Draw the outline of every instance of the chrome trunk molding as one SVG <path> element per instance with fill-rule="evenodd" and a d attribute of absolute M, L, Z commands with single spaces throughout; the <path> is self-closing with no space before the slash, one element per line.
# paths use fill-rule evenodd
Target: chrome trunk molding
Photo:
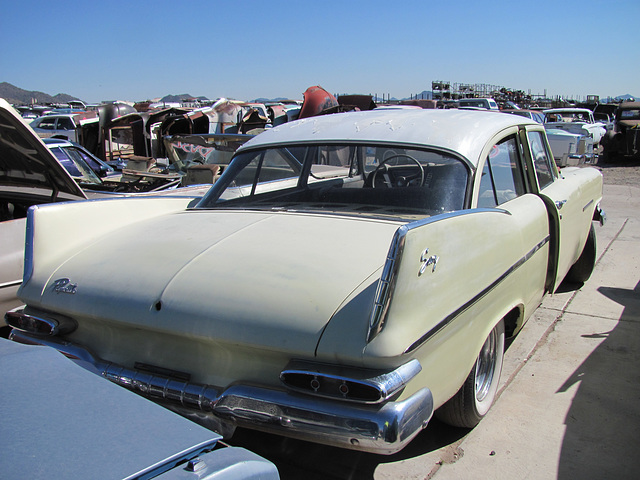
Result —
<path fill-rule="evenodd" d="M 182 381 L 138 371 L 101 360 L 85 348 L 56 337 L 37 337 L 13 330 L 10 339 L 21 343 L 48 346 L 56 349 L 85 368 L 139 394 L 167 405 L 181 413 L 186 408 L 185 416 L 194 411 L 210 415 L 233 424 L 312 442 L 380 454 L 392 454 L 398 452 L 416 436 L 428 423 L 433 413 L 433 398 L 429 388 L 423 388 L 404 401 L 370 405 L 326 399 L 315 396 L 292 393 L 260 386 L 235 384 L 223 390 L 213 386 Z"/>

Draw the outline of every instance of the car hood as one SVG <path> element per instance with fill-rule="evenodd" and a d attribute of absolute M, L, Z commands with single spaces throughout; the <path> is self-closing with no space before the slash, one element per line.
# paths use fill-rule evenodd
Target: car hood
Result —
<path fill-rule="evenodd" d="M 220 436 L 109 382 L 83 369 L 51 348 L 20 345 L 0 337 L 0 403 L 3 407 L 3 415 L 0 421 L 1 443 L 4 455 L 17 461 L 3 461 L 3 475 L 7 478 L 38 478 L 43 476 L 70 479 L 93 477 L 127 478 L 152 472 L 166 470 L 185 457 L 189 458 L 215 446 Z M 69 414 L 52 414 L 51 408 L 69 411 L 77 421 L 69 421 Z"/>
<path fill-rule="evenodd" d="M 86 198 L 82 190 L 30 127 L 26 125 L 19 115 L 4 99 L 0 99 L 0 188 L 5 190 L 26 189 L 32 189 L 35 193 L 47 195 L 53 200 L 70 199 L 69 196 L 74 197 Z"/>
<path fill-rule="evenodd" d="M 640 126 L 640 120 L 623 120 L 619 121 L 619 125 L 620 125 L 626 128 L 639 128 Z"/>
<path fill-rule="evenodd" d="M 49 278 L 49 283 L 43 291 L 43 305 L 76 318 L 91 315 L 106 323 L 114 322 L 135 327 L 238 344 L 259 345 L 268 348 L 313 353 L 325 326 L 347 298 L 377 281 L 399 222 L 296 213 L 214 211 L 196 209 L 149 219 L 114 231 L 68 259 Z M 76 286 L 74 295 L 63 295 L 53 290 L 53 284 L 62 278 Z"/>
<path fill-rule="evenodd" d="M 256 455 L 234 447 L 220 447 L 220 435 L 100 377 L 84 369 L 50 347 L 20 345 L 0 337 L 0 403 L 3 413 L 0 423 L 0 442 L 5 460 L 1 462 L 3 478 L 63 478 L 67 480 L 93 478 L 191 478 L 185 468 L 186 461 L 199 458 L 201 467 L 196 478 L 204 480 L 215 478 L 244 478 L 264 472 L 260 478 L 277 478 L 274 466 Z"/>

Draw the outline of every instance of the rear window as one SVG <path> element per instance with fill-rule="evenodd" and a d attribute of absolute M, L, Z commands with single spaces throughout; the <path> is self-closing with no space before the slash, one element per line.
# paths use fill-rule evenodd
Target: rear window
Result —
<path fill-rule="evenodd" d="M 223 175 L 200 203 L 199 208 L 265 208 L 321 210 L 417 215 L 429 215 L 463 208 L 470 170 L 462 160 L 444 152 L 380 145 L 305 145 L 261 149 L 244 152 L 237 155 Z"/>

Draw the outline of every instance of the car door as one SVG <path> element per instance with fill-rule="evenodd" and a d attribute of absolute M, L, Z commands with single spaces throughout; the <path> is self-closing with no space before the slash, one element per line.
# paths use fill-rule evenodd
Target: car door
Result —
<path fill-rule="evenodd" d="M 577 241 L 577 236 L 567 233 L 580 231 L 584 218 L 583 206 L 580 202 L 580 185 L 578 179 L 573 176 L 564 177 L 558 170 L 548 147 L 545 134 L 540 131 L 527 130 L 527 137 L 540 197 L 542 198 L 549 212 L 551 239 L 549 274 L 547 282 L 547 289 L 552 292 L 556 290 L 570 268 L 579 256 L 581 246 Z"/>
<path fill-rule="evenodd" d="M 512 259 L 520 256 L 519 260 L 509 268 L 509 282 L 512 293 L 523 301 L 526 311 L 530 308 L 536 309 L 546 290 L 550 238 L 547 209 L 544 201 L 535 192 L 535 186 L 528 177 L 524 151 L 516 129 L 511 129 L 489 143 L 490 149 L 483 153 L 483 161 L 479 165 L 475 181 L 476 200 L 474 205 L 480 209 L 495 208 L 508 212 L 512 223 L 516 223 L 519 236 L 508 238 L 507 228 L 495 226 L 491 230 L 494 236 L 493 241 L 499 244 L 505 260 L 508 256 L 506 252 L 514 250 L 518 253 Z"/>
<path fill-rule="evenodd" d="M 55 134 L 64 136 L 71 141 L 76 141 L 76 130 L 75 125 L 72 119 L 68 117 L 58 117 L 56 124 L 56 130 Z"/>

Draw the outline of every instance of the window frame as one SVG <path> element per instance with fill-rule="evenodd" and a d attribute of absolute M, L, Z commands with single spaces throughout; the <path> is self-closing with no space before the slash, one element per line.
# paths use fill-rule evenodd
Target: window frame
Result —
<path fill-rule="evenodd" d="M 477 178 L 474 183 L 475 187 L 474 197 L 472 201 L 476 208 L 497 208 L 509 201 L 532 192 L 531 184 L 528 173 L 528 167 L 524 148 L 521 137 L 519 134 L 519 128 L 515 127 L 496 136 L 490 141 L 482 152 L 481 159 L 475 174 Z M 494 173 L 491 164 L 491 153 L 496 146 L 509 141 L 514 141 L 515 163 L 519 179 L 517 183 L 515 176 L 513 184 L 515 197 L 505 200 L 500 201 L 498 194 L 500 185 L 496 185 Z M 482 189 L 483 183 L 483 175 L 487 169 L 490 176 L 490 184 L 493 195 L 493 201 L 494 205 L 489 206 L 485 205 L 481 205 L 481 195 L 486 191 Z M 518 183 L 521 187 L 522 191 L 518 192 Z"/>

